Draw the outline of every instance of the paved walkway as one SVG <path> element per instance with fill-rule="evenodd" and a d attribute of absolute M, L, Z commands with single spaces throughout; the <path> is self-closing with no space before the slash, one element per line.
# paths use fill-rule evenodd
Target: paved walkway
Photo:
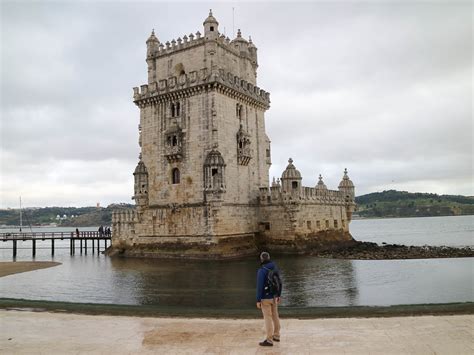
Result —
<path fill-rule="evenodd" d="M 161 354 L 474 354 L 474 316 L 469 315 L 455 316 L 430 316 L 391 318 L 359 318 L 302 320 L 282 319 L 282 341 L 271 348 L 261 348 L 257 344 L 263 337 L 263 322 L 259 320 L 152 318 L 109 316 L 97 316 L 21 311 L 0 310 L 0 354 L 134 354 L 138 353 Z"/>

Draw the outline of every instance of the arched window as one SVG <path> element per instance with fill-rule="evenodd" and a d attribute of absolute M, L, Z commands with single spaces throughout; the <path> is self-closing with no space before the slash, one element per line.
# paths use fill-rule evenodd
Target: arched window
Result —
<path fill-rule="evenodd" d="M 179 184 L 180 182 L 180 172 L 178 168 L 174 168 L 172 171 L 172 184 Z"/>
<path fill-rule="evenodd" d="M 213 149 L 206 158 L 204 165 L 204 185 L 205 191 L 225 192 L 225 163 L 223 158 L 221 154 L 217 150 Z"/>

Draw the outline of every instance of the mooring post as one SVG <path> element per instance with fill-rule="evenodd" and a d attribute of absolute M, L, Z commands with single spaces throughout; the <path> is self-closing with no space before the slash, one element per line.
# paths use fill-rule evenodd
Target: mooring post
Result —
<path fill-rule="evenodd" d="M 13 240 L 13 257 L 15 258 L 17 255 L 17 240 Z"/>
<path fill-rule="evenodd" d="M 51 240 L 51 252 L 52 254 L 50 255 L 54 256 L 55 250 L 55 240 L 53 237 Z"/>
<path fill-rule="evenodd" d="M 33 237 L 32 242 L 32 256 L 35 257 L 36 253 L 36 241 Z"/>

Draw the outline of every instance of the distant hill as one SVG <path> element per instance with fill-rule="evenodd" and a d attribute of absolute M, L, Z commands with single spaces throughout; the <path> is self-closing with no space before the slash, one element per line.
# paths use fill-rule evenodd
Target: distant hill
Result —
<path fill-rule="evenodd" d="M 357 209 L 355 215 L 366 218 L 381 217 L 417 217 L 440 216 L 467 215 L 474 215 L 474 197 L 457 195 L 440 195 L 428 193 L 412 193 L 404 191 L 389 190 L 387 191 L 372 193 L 356 197 Z"/>
<path fill-rule="evenodd" d="M 110 225 L 111 223 L 112 211 L 123 209 L 130 209 L 135 205 L 122 203 L 123 204 L 112 204 L 104 208 L 100 207 L 83 207 L 79 208 L 73 207 L 55 207 L 33 208 L 26 208 L 22 210 L 23 218 L 23 224 L 25 227 L 29 225 L 48 225 L 55 223 L 59 226 L 76 226 L 85 227 L 89 226 Z M 0 225 L 17 226 L 20 224 L 20 214 L 19 209 L 0 209 Z"/>
<path fill-rule="evenodd" d="M 357 205 L 357 210 L 353 215 L 365 218 L 396 217 L 416 217 L 439 216 L 474 215 L 474 197 L 455 195 L 441 195 L 426 193 L 411 193 L 403 191 L 389 190 L 359 196 L 355 198 Z M 23 226 L 47 225 L 55 223 L 59 226 L 85 227 L 90 226 L 111 225 L 112 211 L 133 208 L 133 204 L 111 204 L 105 208 L 89 207 L 51 207 L 23 209 Z M 0 209 L 0 225 L 15 226 L 20 225 L 19 214 L 19 209 Z"/>

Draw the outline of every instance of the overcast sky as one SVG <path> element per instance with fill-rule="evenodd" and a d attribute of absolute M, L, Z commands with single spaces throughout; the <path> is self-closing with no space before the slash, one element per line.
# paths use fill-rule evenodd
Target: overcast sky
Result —
<path fill-rule="evenodd" d="M 139 109 L 132 103 L 132 87 L 146 83 L 145 42 L 153 27 L 161 42 L 199 31 L 210 7 L 219 22 L 219 29 L 230 37 L 239 27 L 245 37 L 251 36 L 258 49 L 259 63 L 257 84 L 271 93 L 271 107 L 266 116 L 267 132 L 272 142 L 272 165 L 270 176 L 280 176 L 290 156 L 301 173 L 304 186 L 314 186 L 320 173 L 329 189 L 336 189 L 345 167 L 356 186 L 356 195 L 390 189 L 447 194 L 473 195 L 472 46 L 472 2 L 305 2 L 214 3 L 120 2 L 15 2 L 1 1 L 1 207 L 18 207 L 20 194 L 25 206 L 89 206 L 97 203 L 130 202 L 133 191 L 133 171 L 137 162 Z M 235 10 L 233 27 L 232 6 Z"/>

